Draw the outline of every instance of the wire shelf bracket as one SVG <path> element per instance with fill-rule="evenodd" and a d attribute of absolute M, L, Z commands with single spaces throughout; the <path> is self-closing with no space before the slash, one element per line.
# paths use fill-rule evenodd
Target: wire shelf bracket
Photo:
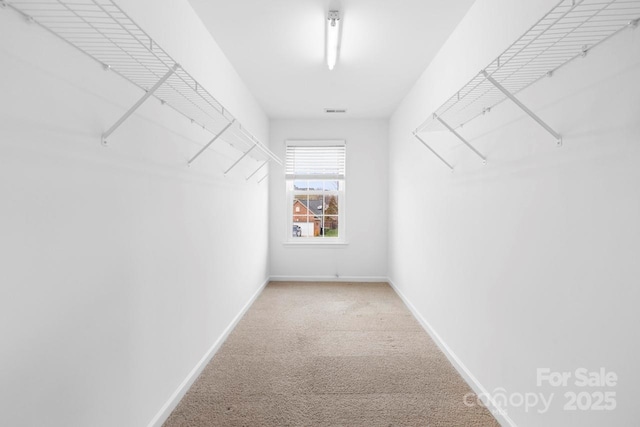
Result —
<path fill-rule="evenodd" d="M 188 165 L 192 165 L 190 164 L 196 159 L 206 150 L 220 137 L 221 137 L 224 132 L 235 123 L 235 119 L 234 119 L 229 123 L 220 131 L 203 147 L 188 161 Z"/>
<path fill-rule="evenodd" d="M 106 131 L 102 135 L 101 141 L 103 145 L 107 145 L 107 140 L 111 134 L 129 118 L 145 101 L 155 93 L 157 89 L 165 83 L 175 72 L 180 66 L 176 63 L 163 77 L 136 102 L 119 120 Z"/>
<path fill-rule="evenodd" d="M 467 146 L 471 150 L 479 157 L 483 160 L 483 164 L 486 164 L 487 161 L 485 156 L 484 156 L 463 137 L 454 129 L 441 118 L 436 116 L 435 118 L 448 130 Z"/>
<path fill-rule="evenodd" d="M 558 146 L 563 144 L 562 136 L 517 98 L 518 93 L 545 77 L 552 77 L 557 70 L 577 58 L 584 57 L 595 47 L 626 29 L 636 29 L 640 20 L 640 0 L 560 0 L 556 5 L 488 65 L 438 108 L 412 132 L 415 137 L 451 169 L 451 165 L 435 152 L 418 134 L 447 129 L 484 160 L 484 156 L 474 148 L 458 133 L 458 129 L 508 99 L 514 103 L 555 138 Z"/>
<path fill-rule="evenodd" d="M 249 180 L 256 174 L 265 166 L 269 163 L 269 160 L 266 160 L 252 173 L 248 176 L 246 178 L 247 182 Z"/>
<path fill-rule="evenodd" d="M 236 166 L 247 156 L 248 156 L 253 149 L 256 148 L 256 145 L 254 145 L 247 151 L 228 168 L 224 173 L 224 175 L 226 175 Z"/>
<path fill-rule="evenodd" d="M 429 150 L 439 159 L 453 172 L 454 171 L 454 167 L 449 163 L 441 156 L 430 146 L 416 133 L 414 132 L 413 134 L 415 138 L 419 141 Z"/>
<path fill-rule="evenodd" d="M 494 79 L 483 69 L 482 73 L 488 81 L 492 84 L 508 98 L 541 126 L 555 138 L 558 146 L 562 146 L 562 136 L 555 131 L 538 116 L 534 113 L 519 100 L 511 93 L 499 83 Z"/>
<path fill-rule="evenodd" d="M 37 24 L 94 60 L 105 70 L 112 71 L 146 93 L 113 125 L 101 135 L 101 141 L 104 145 L 115 131 L 150 97 L 155 97 L 161 104 L 171 108 L 191 122 L 212 134 L 213 138 L 206 144 L 188 161 L 189 165 L 217 140 L 221 139 L 243 154 L 243 158 L 250 153 L 251 158 L 260 163 L 273 161 L 280 165 L 284 162 L 255 137 L 210 93 L 139 26 L 112 0 L 0 0 L 0 6 L 14 10 L 30 22 Z"/>

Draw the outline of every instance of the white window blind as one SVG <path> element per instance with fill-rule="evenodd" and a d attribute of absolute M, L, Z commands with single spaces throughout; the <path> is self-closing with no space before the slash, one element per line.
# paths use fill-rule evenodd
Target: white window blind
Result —
<path fill-rule="evenodd" d="M 286 150 L 286 158 L 285 167 L 286 179 L 345 179 L 346 146 L 344 141 L 287 141 Z"/>

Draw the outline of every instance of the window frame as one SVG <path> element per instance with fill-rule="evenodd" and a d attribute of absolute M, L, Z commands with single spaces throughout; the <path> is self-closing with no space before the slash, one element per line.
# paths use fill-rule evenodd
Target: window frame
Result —
<path fill-rule="evenodd" d="M 338 178 L 334 175 L 324 175 L 319 174 L 312 177 L 307 176 L 298 178 L 287 175 L 286 166 L 284 179 L 285 183 L 285 197 L 286 203 L 285 232 L 286 232 L 284 244 L 289 245 L 310 245 L 314 246 L 331 245 L 347 245 L 346 232 L 346 164 L 344 176 Z M 332 237 L 320 236 L 305 238 L 293 237 L 292 233 L 294 222 L 294 202 L 299 195 L 307 195 L 311 196 L 320 195 L 326 196 L 328 194 L 337 195 L 338 199 L 338 237 Z M 345 164 L 347 155 L 346 150 L 346 141 L 341 139 L 330 140 L 326 139 L 318 140 L 285 140 L 285 148 L 291 146 L 330 146 L 341 145 L 345 147 Z M 330 181 L 338 181 L 338 189 L 334 191 L 326 192 L 324 185 L 322 190 L 294 190 L 294 184 L 297 181 L 307 181 L 311 182 Z"/>

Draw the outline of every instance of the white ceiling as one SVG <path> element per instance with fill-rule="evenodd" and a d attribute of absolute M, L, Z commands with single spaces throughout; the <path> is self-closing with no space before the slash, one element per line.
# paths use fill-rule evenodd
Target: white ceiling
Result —
<path fill-rule="evenodd" d="M 347 108 L 349 118 L 381 118 L 390 116 L 472 4 L 473 0 L 249 0 L 189 0 L 195 10 L 270 118 L 303 118 L 328 117 L 323 108 Z M 329 9 L 339 9 L 342 19 L 342 34 L 340 55 L 335 69 L 329 72 L 325 60 L 325 17 Z"/>

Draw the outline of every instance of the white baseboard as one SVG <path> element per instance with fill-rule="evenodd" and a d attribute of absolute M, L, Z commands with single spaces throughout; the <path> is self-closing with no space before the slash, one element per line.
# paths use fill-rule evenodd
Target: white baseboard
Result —
<path fill-rule="evenodd" d="M 489 401 L 487 407 L 499 423 L 504 426 L 516 427 L 516 424 L 509 417 L 492 399 L 484 387 L 462 362 L 418 311 L 415 307 L 397 287 L 391 279 L 387 278 L 387 281 L 421 325 L 424 328 L 461 376 L 477 395 L 482 395 L 488 397 Z"/>
<path fill-rule="evenodd" d="M 268 278 L 251 297 L 249 300 L 235 317 L 206 353 L 191 371 L 159 411 L 149 423 L 147 427 L 161 427 L 169 416 L 209 362 L 222 345 L 228 336 L 246 312 L 261 293 L 270 280 Z"/>
<path fill-rule="evenodd" d="M 379 282 L 388 283 L 388 277 L 371 276 L 271 276 L 270 281 L 293 281 L 316 282 Z"/>

